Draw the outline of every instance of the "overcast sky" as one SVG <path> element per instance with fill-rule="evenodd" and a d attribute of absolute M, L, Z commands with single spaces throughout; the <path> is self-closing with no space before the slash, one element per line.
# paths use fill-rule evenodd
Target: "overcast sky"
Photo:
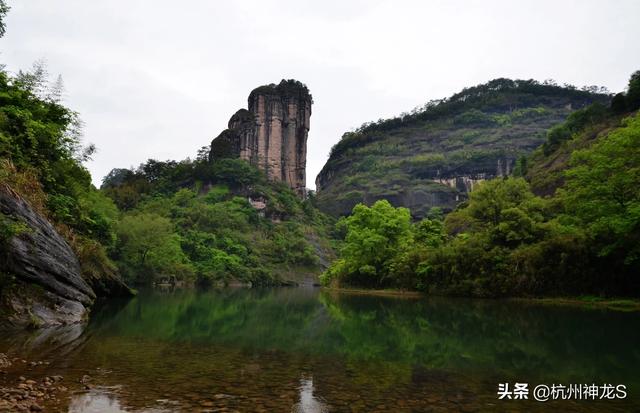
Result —
<path fill-rule="evenodd" d="M 579 85 L 603 85 L 616 92 L 623 90 L 631 72 L 640 68 L 640 0 L 468 1 L 280 0 L 232 1 L 190 0 L 179 1 L 103 0 L 7 0 L 12 9 L 7 18 L 7 35 L 0 40 L 0 59 L 10 71 L 29 68 L 36 59 L 45 59 L 52 75 L 62 74 L 66 88 L 65 103 L 80 114 L 85 123 L 84 140 L 97 144 L 98 152 L 88 165 L 97 186 L 112 168 L 136 166 L 149 158 L 178 160 L 193 155 L 224 129 L 230 116 L 239 108 L 246 107 L 249 92 L 259 85 L 278 82 L 283 78 L 295 78 L 307 84 L 315 98 L 308 143 L 307 186 L 313 188 L 315 177 L 326 161 L 330 149 L 344 132 L 369 121 L 398 114 L 432 99 L 446 97 L 464 88 L 498 77 L 549 79 Z"/>

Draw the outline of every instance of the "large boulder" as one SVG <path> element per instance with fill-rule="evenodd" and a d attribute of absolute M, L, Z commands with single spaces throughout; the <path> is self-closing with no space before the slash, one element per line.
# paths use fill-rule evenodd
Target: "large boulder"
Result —
<path fill-rule="evenodd" d="M 0 312 L 0 324 L 41 326 L 73 323 L 85 320 L 89 309 L 97 295 L 83 278 L 78 260 L 72 249 L 50 222 L 7 186 L 0 186 L 0 225 L 7 227 L 8 223 L 21 229 L 15 234 L 6 235 L 0 241 Z"/>

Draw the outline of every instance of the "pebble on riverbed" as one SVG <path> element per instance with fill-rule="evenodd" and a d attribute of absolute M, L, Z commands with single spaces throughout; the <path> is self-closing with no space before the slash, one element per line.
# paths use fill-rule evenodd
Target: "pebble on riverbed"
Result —
<path fill-rule="evenodd" d="M 8 357 L 5 354 L 1 353 L 0 354 L 0 370 L 6 369 L 7 368 L 11 366 L 12 364 Z"/>
<path fill-rule="evenodd" d="M 41 382 L 26 378 L 25 376 L 20 376 L 14 386 L 0 387 L 0 412 L 39 412 L 44 410 L 43 405 L 45 401 L 53 401 L 57 399 L 58 393 L 67 392 L 68 388 L 59 384 L 63 380 L 62 376 L 57 375 L 44 377 Z M 12 365 L 6 355 L 0 353 L 0 371 L 6 373 L 6 369 Z M 35 365 L 40 365 L 44 362 L 36 362 Z M 29 363 L 33 366 L 35 364 Z"/>

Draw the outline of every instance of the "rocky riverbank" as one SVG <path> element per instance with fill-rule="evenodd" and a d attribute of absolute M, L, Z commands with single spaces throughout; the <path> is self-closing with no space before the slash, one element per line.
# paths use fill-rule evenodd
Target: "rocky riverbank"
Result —
<path fill-rule="evenodd" d="M 5 354 L 0 353 L 0 412 L 32 412 L 49 411 L 46 406 L 61 406 L 67 403 L 69 388 L 63 384 L 63 376 L 57 375 L 39 377 L 38 371 L 40 367 L 46 367 L 50 363 L 46 361 L 29 361 L 18 358 L 11 358 Z"/>

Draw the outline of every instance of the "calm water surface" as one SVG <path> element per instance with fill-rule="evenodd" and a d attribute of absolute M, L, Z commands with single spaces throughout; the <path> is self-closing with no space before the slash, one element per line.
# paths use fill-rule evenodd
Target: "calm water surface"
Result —
<path fill-rule="evenodd" d="M 49 411 L 88 412 L 299 412 L 594 411 L 614 412 L 640 411 L 640 317 L 639 313 L 487 300 L 445 299 L 409 299 L 328 293 L 314 289 L 293 288 L 264 290 L 232 289 L 217 291 L 148 291 L 127 302 L 112 301 L 95 311 L 88 326 L 76 326 L 1 337 L 0 350 L 14 356 L 51 362 L 46 366 L 29 367 L 28 376 L 63 375 L 66 384 L 78 383 L 85 374 L 92 386 L 71 385 L 72 393 L 59 404 L 48 406 Z M 498 382 L 539 384 L 607 383 L 627 385 L 628 399 L 620 401 L 571 401 L 497 400 Z"/>

